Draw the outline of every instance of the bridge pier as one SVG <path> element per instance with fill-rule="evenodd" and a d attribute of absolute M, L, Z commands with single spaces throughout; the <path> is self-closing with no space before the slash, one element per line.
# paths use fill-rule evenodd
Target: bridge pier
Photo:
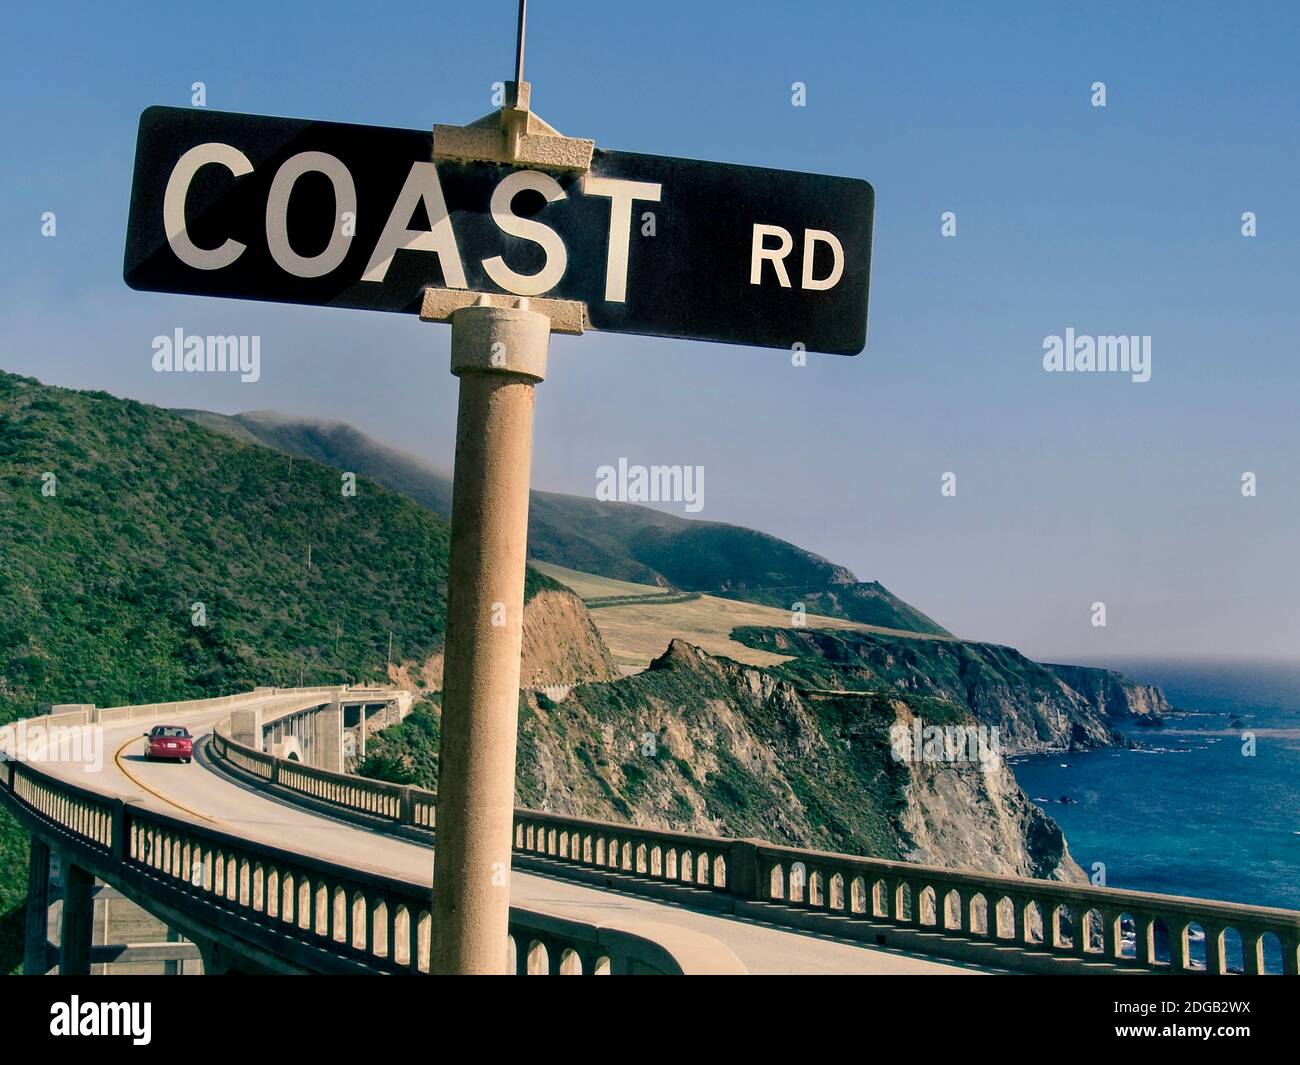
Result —
<path fill-rule="evenodd" d="M 231 967 L 223 956 L 223 952 L 213 942 L 204 940 L 196 940 L 202 963 L 204 976 L 228 975 L 232 973 Z"/>
<path fill-rule="evenodd" d="M 232 710 L 230 726 L 232 739 L 258 751 L 264 751 L 262 717 L 262 707 L 257 706 Z"/>
<path fill-rule="evenodd" d="M 45 975 L 48 971 L 48 961 L 47 952 L 49 916 L 50 847 L 37 838 L 32 836 L 30 848 L 28 890 L 25 917 L 24 962 L 24 975 Z"/>
<path fill-rule="evenodd" d="M 329 705 L 316 713 L 320 747 L 315 765 L 335 772 L 343 772 L 343 708 L 337 692 Z"/>
<path fill-rule="evenodd" d="M 59 975 L 90 976 L 94 909 L 94 875 L 65 859 L 63 866 L 64 895 L 62 905 Z"/>

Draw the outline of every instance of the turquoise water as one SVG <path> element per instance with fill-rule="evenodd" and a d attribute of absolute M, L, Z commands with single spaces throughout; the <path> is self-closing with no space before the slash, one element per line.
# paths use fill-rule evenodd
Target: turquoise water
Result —
<path fill-rule="evenodd" d="M 1114 749 L 1016 760 L 1012 766 L 1023 789 L 1061 825 L 1075 858 L 1089 874 L 1097 861 L 1105 865 L 1106 885 L 1300 909 L 1300 663 L 1104 662 L 1138 680 L 1161 684 L 1177 712 L 1163 729 L 1126 727 L 1123 731 L 1143 746 L 1137 750 Z M 1243 756 L 1244 732 L 1255 734 L 1255 756 Z"/>

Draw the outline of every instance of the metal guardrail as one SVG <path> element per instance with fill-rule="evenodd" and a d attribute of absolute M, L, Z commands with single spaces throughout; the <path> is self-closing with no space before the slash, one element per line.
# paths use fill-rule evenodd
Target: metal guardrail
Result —
<path fill-rule="evenodd" d="M 1290 910 L 953 869 L 774 845 L 760 840 L 728 838 L 619 824 L 527 809 L 515 809 L 515 853 L 543 858 L 563 868 L 630 874 L 619 886 L 635 891 L 638 882 L 689 887 L 743 902 L 763 904 L 765 920 L 803 928 L 816 915 L 948 936 L 1044 957 L 1100 962 L 1148 972 L 1261 974 L 1272 971 L 1296 976 L 1300 970 L 1300 912 Z M 302 766 L 245 747 L 218 732 L 213 735 L 216 755 L 281 789 L 335 809 L 402 828 L 433 832 L 436 792 Z"/>

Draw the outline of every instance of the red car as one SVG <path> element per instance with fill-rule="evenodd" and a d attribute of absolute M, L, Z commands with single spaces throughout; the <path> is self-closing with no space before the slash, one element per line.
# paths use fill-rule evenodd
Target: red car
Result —
<path fill-rule="evenodd" d="M 145 760 L 165 759 L 178 760 L 187 763 L 191 762 L 193 754 L 193 741 L 186 727 L 158 725 L 145 735 Z"/>

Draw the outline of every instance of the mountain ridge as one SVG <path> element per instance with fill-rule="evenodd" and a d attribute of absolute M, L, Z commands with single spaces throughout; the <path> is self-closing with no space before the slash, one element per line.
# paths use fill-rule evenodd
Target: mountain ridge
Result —
<path fill-rule="evenodd" d="M 771 534 L 728 523 L 685 518 L 641 505 L 535 490 L 530 494 L 529 557 L 606 577 L 716 595 L 790 609 L 802 602 L 806 611 L 896 629 L 942 635 L 952 635 L 927 615 L 892 594 L 878 581 L 860 582 L 851 570 Z M 243 439 L 251 437 L 272 448 L 371 477 L 446 517 L 451 507 L 451 477 L 435 464 L 383 444 L 344 422 L 302 418 L 266 411 L 227 415 L 190 409 L 176 412 L 213 429 Z"/>

